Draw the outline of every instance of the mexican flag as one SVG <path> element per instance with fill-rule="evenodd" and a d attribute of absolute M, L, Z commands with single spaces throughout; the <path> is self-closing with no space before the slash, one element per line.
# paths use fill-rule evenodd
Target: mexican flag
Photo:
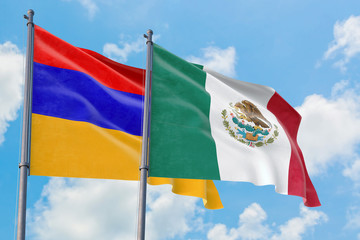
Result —
<path fill-rule="evenodd" d="M 306 170 L 304 159 L 297 142 L 297 134 L 301 117 L 273 88 L 232 79 L 215 72 L 205 67 L 188 62 L 176 56 L 154 43 L 152 82 L 149 175 L 153 177 L 160 177 L 194 179 L 203 179 L 250 182 L 256 185 L 275 185 L 276 192 L 289 195 L 295 195 L 303 197 L 305 205 L 312 207 L 320 205 L 316 192 Z"/>

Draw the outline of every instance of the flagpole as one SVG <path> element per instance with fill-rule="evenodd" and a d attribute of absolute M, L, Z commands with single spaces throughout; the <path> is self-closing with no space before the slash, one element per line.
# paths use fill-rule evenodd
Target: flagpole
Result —
<path fill-rule="evenodd" d="M 27 50 L 26 55 L 25 78 L 24 96 L 23 117 L 22 142 L 21 153 L 21 161 L 19 164 L 20 171 L 19 190 L 18 213 L 17 236 L 17 240 L 25 240 L 26 216 L 26 208 L 27 186 L 27 180 L 29 169 L 30 147 L 30 143 L 31 119 L 32 97 L 32 84 L 33 62 L 33 53 L 34 25 L 33 20 L 34 12 L 31 8 L 27 11 L 28 15 L 23 17 L 28 20 L 27 25 L 28 30 L 27 33 Z"/>
<path fill-rule="evenodd" d="M 148 39 L 146 43 L 147 47 L 146 75 L 145 82 L 145 88 L 144 107 L 143 130 L 142 155 L 140 170 L 140 185 L 139 202 L 138 223 L 138 227 L 137 240 L 145 240 L 145 229 L 146 207 L 146 194 L 147 186 L 148 164 L 148 156 L 149 136 L 149 132 L 150 118 L 149 120 L 150 112 L 150 94 L 151 80 L 152 62 L 153 44 L 152 39 L 153 31 L 149 29 L 147 32 L 148 35 L 143 36 Z"/>

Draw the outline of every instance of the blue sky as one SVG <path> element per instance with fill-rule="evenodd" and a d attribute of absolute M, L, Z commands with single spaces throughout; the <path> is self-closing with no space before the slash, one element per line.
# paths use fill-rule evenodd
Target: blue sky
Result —
<path fill-rule="evenodd" d="M 63 0 L 43 1 L 35 0 L 19 1 L 2 0 L 0 4 L 1 13 L 0 47 L 0 236 L 4 239 L 13 239 L 15 226 L 22 108 L 22 91 L 24 56 L 26 40 L 26 22 L 22 17 L 30 7 L 35 10 L 35 23 L 75 46 L 91 49 L 128 65 L 145 68 L 145 44 L 142 35 L 150 28 L 154 31 L 156 42 L 181 57 L 211 66 L 226 75 L 245 81 L 271 86 L 302 114 L 303 119 L 298 138 L 312 180 L 323 206 L 316 208 L 304 208 L 300 197 L 278 195 L 272 186 L 256 187 L 249 183 L 216 182 L 224 205 L 223 210 L 206 210 L 199 199 L 173 195 L 167 186 L 149 188 L 147 231 L 148 239 L 207 239 L 211 240 L 270 239 L 360 239 L 360 60 L 360 2 L 355 0 L 343 1 L 297 1 L 293 0 L 257 1 L 187 1 Z M 30 176 L 28 188 L 28 239 L 136 239 L 136 226 L 138 182 L 54 178 Z"/>

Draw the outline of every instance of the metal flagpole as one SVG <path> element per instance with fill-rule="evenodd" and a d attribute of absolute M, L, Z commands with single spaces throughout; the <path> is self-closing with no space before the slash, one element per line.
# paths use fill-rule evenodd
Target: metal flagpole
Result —
<path fill-rule="evenodd" d="M 27 181 L 29 166 L 30 149 L 31 127 L 32 89 L 33 58 L 33 53 L 34 25 L 33 21 L 34 11 L 30 9 L 28 11 L 28 15 L 23 17 L 28 20 L 27 25 L 28 30 L 27 33 L 27 50 L 26 55 L 25 78 L 24 98 L 23 115 L 22 144 L 21 151 L 21 161 L 19 164 L 20 171 L 19 192 L 18 213 L 17 236 L 17 240 L 25 240 L 26 213 Z"/>
<path fill-rule="evenodd" d="M 144 110 L 143 127 L 142 157 L 141 159 L 140 174 L 140 185 L 139 202 L 138 223 L 138 227 L 137 240 L 145 240 L 145 228 L 146 206 L 146 192 L 147 186 L 148 164 L 148 157 L 149 135 L 149 126 L 150 121 L 149 117 L 150 113 L 150 94 L 151 80 L 152 62 L 153 44 L 152 39 L 153 31 L 148 29 L 147 34 L 143 36 L 148 39 L 146 43 L 147 47 L 146 75 L 145 84 Z"/>

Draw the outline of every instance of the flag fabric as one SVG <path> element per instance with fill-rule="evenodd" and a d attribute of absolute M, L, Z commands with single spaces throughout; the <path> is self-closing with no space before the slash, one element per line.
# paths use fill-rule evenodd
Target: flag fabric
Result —
<path fill-rule="evenodd" d="M 150 162 L 150 176 L 159 177 L 221 180 L 230 181 L 242 181 L 251 182 L 256 185 L 275 185 L 275 191 L 282 194 L 302 196 L 306 206 L 320 206 L 317 194 L 307 172 L 303 156 L 297 142 L 297 134 L 301 117 L 273 88 L 232 79 L 208 69 L 202 66 L 190 63 L 176 56 L 154 43 L 152 82 Z"/>
<path fill-rule="evenodd" d="M 141 155 L 143 105 L 144 93 L 144 70 L 120 64 L 90 50 L 75 47 L 35 25 L 34 46 L 32 120 L 30 175 L 69 177 L 133 180 L 139 180 L 139 166 Z M 199 197 L 203 198 L 205 206 L 212 209 L 222 208 L 222 205 L 213 181 L 197 179 L 180 179 L 158 178 L 149 178 L 149 183 L 154 185 L 165 184 L 172 184 L 174 193 Z"/>

